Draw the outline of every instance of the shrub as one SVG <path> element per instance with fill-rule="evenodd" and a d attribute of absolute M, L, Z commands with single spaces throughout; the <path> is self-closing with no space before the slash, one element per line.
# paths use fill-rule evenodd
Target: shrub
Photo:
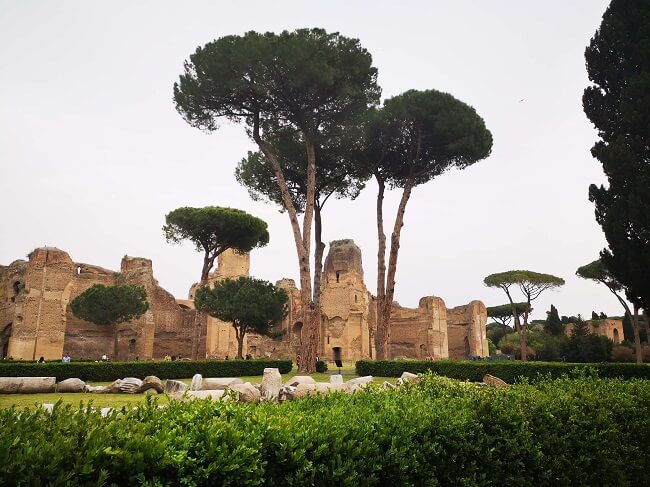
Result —
<path fill-rule="evenodd" d="M 88 408 L 57 405 L 51 414 L 41 410 L 0 410 L 0 480 L 7 485 L 429 485 L 461 486 L 650 485 L 650 451 L 646 445 L 650 432 L 650 382 L 605 380 L 589 377 L 543 381 L 506 388 L 472 387 L 435 376 L 425 376 L 422 382 L 386 392 L 374 387 L 351 395 L 335 394 L 279 404 L 243 404 L 231 402 L 173 402 L 161 410 L 153 399 L 134 409 L 123 409 L 104 417 Z"/>
<path fill-rule="evenodd" d="M 323 373 L 327 372 L 328 368 L 328 366 L 326 362 L 322 360 L 318 360 L 316 363 L 316 372 L 319 373 Z"/>
<path fill-rule="evenodd" d="M 579 364 L 571 363 L 545 362 L 499 361 L 453 361 L 449 360 L 433 361 L 400 360 L 392 361 L 377 361 L 363 360 L 356 362 L 356 372 L 360 375 L 372 375 L 380 377 L 398 377 L 405 371 L 416 373 L 431 371 L 439 375 L 456 379 L 474 381 L 481 381 L 484 374 L 491 374 L 511 383 L 520 378 L 536 379 L 541 375 L 556 378 L 570 373 L 575 369 L 593 368 L 600 377 L 630 379 L 635 378 L 650 379 L 650 364 L 604 363 Z"/>
<path fill-rule="evenodd" d="M 604 362 L 610 359 L 613 342 L 606 337 L 590 334 L 582 335 L 574 333 L 567 342 L 565 355 L 567 360 L 574 362 Z"/>
<path fill-rule="evenodd" d="M 292 362 L 288 360 L 235 360 L 223 361 L 211 360 L 197 361 L 180 360 L 176 361 L 145 361 L 123 362 L 78 362 L 64 363 L 58 362 L 38 363 L 0 362 L 0 376 L 9 377 L 20 377 L 41 376 L 56 377 L 58 381 L 70 378 L 79 378 L 86 381 L 112 381 L 119 378 L 130 377 L 144 378 L 149 375 L 153 375 L 163 379 L 189 378 L 198 373 L 208 377 L 232 377 L 262 375 L 264 368 L 270 367 L 279 369 L 282 374 L 292 371 Z"/>
<path fill-rule="evenodd" d="M 622 345 L 617 345 L 612 349 L 612 353 L 611 355 L 613 360 L 617 362 L 635 362 L 635 354 L 633 349 L 629 347 Z"/>

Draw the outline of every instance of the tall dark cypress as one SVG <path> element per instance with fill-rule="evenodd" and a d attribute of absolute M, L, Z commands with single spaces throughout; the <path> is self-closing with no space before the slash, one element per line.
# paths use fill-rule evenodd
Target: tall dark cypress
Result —
<path fill-rule="evenodd" d="M 592 148 L 592 155 L 600 161 L 608 180 L 608 187 L 591 185 L 589 189 L 589 199 L 595 203 L 596 219 L 603 229 L 609 246 L 600 254 L 611 274 L 625 287 L 627 298 L 645 310 L 650 306 L 650 0 L 613 0 L 605 13 L 601 24 L 585 53 L 588 75 L 593 84 L 584 90 L 583 101 L 585 113 L 597 128 L 600 140 Z"/>

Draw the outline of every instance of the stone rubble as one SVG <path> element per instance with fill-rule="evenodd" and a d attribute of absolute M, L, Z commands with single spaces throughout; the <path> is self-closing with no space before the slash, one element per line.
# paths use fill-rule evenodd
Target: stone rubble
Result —
<path fill-rule="evenodd" d="M 85 382 L 77 378 L 70 378 L 64 380 L 57 383 L 56 388 L 56 393 L 81 393 L 86 391 L 87 387 Z"/>
<path fill-rule="evenodd" d="M 260 389 L 261 397 L 261 401 L 277 402 L 279 399 L 279 395 L 282 384 L 282 378 L 278 368 L 265 368 L 263 372 L 263 376 Z"/>
<path fill-rule="evenodd" d="M 0 394 L 21 394 L 44 393 L 50 393 L 55 392 L 56 381 L 56 377 L 0 377 Z"/>
<path fill-rule="evenodd" d="M 224 390 L 235 384 L 243 384 L 243 381 L 239 378 L 228 377 L 224 378 L 203 378 L 200 389 L 193 389 L 196 390 Z M 194 378 L 193 381 L 194 384 Z"/>
<path fill-rule="evenodd" d="M 162 382 L 158 377 L 154 376 L 148 376 L 143 379 L 142 384 L 140 388 L 140 392 L 143 393 L 143 392 L 156 393 L 161 394 L 164 390 L 164 386 Z M 155 392 L 148 392 L 153 391 Z"/>

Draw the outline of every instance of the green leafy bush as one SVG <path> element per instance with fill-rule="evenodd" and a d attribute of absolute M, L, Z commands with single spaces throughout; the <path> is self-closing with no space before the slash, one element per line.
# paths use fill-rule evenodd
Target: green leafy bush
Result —
<path fill-rule="evenodd" d="M 282 374 L 290 372 L 292 368 L 292 362 L 288 360 L 234 360 L 224 361 L 212 360 L 196 361 L 179 360 L 175 361 L 145 361 L 123 362 L 78 362 L 64 363 L 58 362 L 36 363 L 4 362 L 0 363 L 0 377 L 28 377 L 41 376 L 56 377 L 58 381 L 70 378 L 79 378 L 86 381 L 112 381 L 119 378 L 130 377 L 144 378 L 149 375 L 153 375 L 163 379 L 188 378 L 198 373 L 208 377 L 232 377 L 262 375 L 264 368 L 278 368 Z"/>
<path fill-rule="evenodd" d="M 386 392 L 374 386 L 349 396 L 339 393 L 275 405 L 201 401 L 192 403 L 173 402 L 161 410 L 154 399 L 135 409 L 123 409 L 104 417 L 88 408 L 57 405 L 51 414 L 41 410 L 0 410 L 0 478 L 5 485 L 314 485 L 359 486 L 369 485 L 520 486 L 592 485 L 639 486 L 650 485 L 650 451 L 646 446 L 650 431 L 650 382 L 637 380 L 624 381 L 584 376 L 578 379 L 545 380 L 501 389 L 473 386 L 430 375 L 420 382 Z"/>
<path fill-rule="evenodd" d="M 318 360 L 316 363 L 316 372 L 319 373 L 324 373 L 328 370 L 328 366 L 326 362 L 322 360 Z"/>
<path fill-rule="evenodd" d="M 606 363 L 579 364 L 573 363 L 541 362 L 503 361 L 453 361 L 449 360 L 433 361 L 400 360 L 392 361 L 379 361 L 364 360 L 356 362 L 356 372 L 360 375 L 372 375 L 380 377 L 398 377 L 404 372 L 420 373 L 430 371 L 443 376 L 461 380 L 480 381 L 485 374 L 491 374 L 511 383 L 520 377 L 534 379 L 541 375 L 556 378 L 569 373 L 576 369 L 593 368 L 600 377 L 629 379 L 633 378 L 650 379 L 650 364 Z"/>

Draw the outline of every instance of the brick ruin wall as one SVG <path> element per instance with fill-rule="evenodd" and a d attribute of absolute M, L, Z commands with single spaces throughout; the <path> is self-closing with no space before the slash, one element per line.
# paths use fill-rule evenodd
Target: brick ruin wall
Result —
<path fill-rule="evenodd" d="M 67 351 L 73 358 L 97 359 L 106 353 L 110 358 L 119 360 L 161 358 L 169 354 L 191 356 L 193 341 L 194 311 L 181 308 L 171 294 L 161 288 L 153 277 L 151 261 L 147 259 L 124 257 L 120 273 L 87 264 L 73 262 L 68 254 L 56 248 L 39 248 L 30 254 L 28 262 L 18 261 L 5 268 L 0 276 L 2 289 L 0 296 L 0 326 L 5 328 L 11 324 L 11 335 L 4 345 L 5 356 L 16 359 L 33 360 L 42 356 L 46 359 L 58 359 Z M 141 318 L 114 326 L 100 326 L 76 318 L 69 309 L 68 302 L 94 284 L 112 285 L 119 284 L 143 285 L 146 289 L 150 308 Z"/>
<path fill-rule="evenodd" d="M 47 359 L 58 359 L 66 351 L 74 358 L 98 359 L 104 353 L 118 360 L 160 358 L 171 356 L 220 358 L 236 356 L 237 347 L 234 330 L 231 325 L 209 317 L 198 319 L 192 302 L 196 285 L 191 287 L 188 300 L 177 300 L 160 286 L 153 276 L 152 263 L 148 259 L 124 257 L 119 273 L 91 265 L 73 262 L 66 252 L 53 248 L 40 248 L 30 254 L 29 262 L 17 261 L 0 269 L 0 342 L 5 356 L 30 360 L 43 356 Z M 333 241 L 324 264 L 322 298 L 322 323 L 320 333 L 320 357 L 331 361 L 338 352 L 345 361 L 375 357 L 374 336 L 377 303 L 364 283 L 361 251 L 352 240 Z M 430 296 L 421 299 L 417 308 L 406 308 L 395 303 L 389 329 L 389 351 L 392 358 L 438 359 L 488 355 L 485 327 L 487 317 L 484 304 L 475 300 L 464 306 L 448 309 L 441 298 Z M 73 317 L 68 305 L 72 299 L 96 283 L 107 285 L 132 284 L 145 286 L 151 308 L 141 318 L 112 327 L 95 325 Z M 302 327 L 302 305 L 299 291 L 292 279 L 283 279 L 275 283 L 289 294 L 288 315 L 275 331 L 283 334 L 278 339 L 248 334 L 243 351 L 259 358 L 296 358 L 300 351 Z M 219 257 L 217 269 L 210 275 L 210 284 L 223 279 L 250 275 L 250 255 L 227 251 Z"/>

